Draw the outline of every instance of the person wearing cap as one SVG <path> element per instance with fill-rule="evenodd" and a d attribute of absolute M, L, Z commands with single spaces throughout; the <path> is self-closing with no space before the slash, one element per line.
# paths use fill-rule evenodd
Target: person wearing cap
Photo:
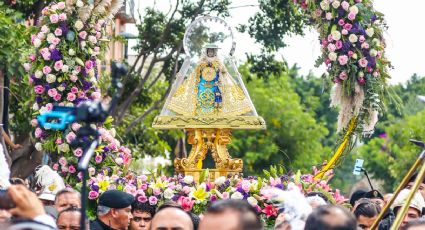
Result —
<path fill-rule="evenodd" d="M 99 197 L 99 201 L 97 209 L 97 219 L 91 222 L 90 227 L 91 230 L 127 230 L 131 220 L 133 217 L 131 211 L 131 205 L 134 201 L 134 196 L 130 194 L 117 190 L 108 190 Z"/>
<path fill-rule="evenodd" d="M 381 209 L 383 208 L 385 204 L 383 195 L 377 190 L 372 190 L 370 191 L 365 193 L 363 197 L 366 198 L 370 199 L 373 202 L 379 205 Z"/>
<path fill-rule="evenodd" d="M 409 221 L 415 220 L 420 218 L 422 213 L 423 208 L 425 207 L 425 202 L 423 198 L 419 192 L 416 192 L 414 196 L 409 205 L 408 211 L 406 213 L 401 224 L 400 229 L 404 229 Z M 403 189 L 397 197 L 394 202 L 392 206 L 393 209 L 396 216 L 398 212 L 405 203 L 407 198 L 410 191 L 410 190 L 407 189 Z"/>

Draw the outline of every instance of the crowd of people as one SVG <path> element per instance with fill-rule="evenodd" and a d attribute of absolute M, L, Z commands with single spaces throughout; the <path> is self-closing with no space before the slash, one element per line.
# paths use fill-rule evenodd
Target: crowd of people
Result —
<path fill-rule="evenodd" d="M 85 229 L 100 230 L 110 229 L 123 230 L 150 230 L 219 230 L 253 230 L 266 229 L 254 207 L 245 200 L 230 199 L 217 201 L 211 204 L 204 214 L 198 215 L 186 211 L 177 203 L 170 201 L 155 207 L 146 202 L 141 202 L 131 194 L 116 190 L 110 190 L 103 193 L 99 198 L 96 210 L 96 217 L 91 220 L 85 221 Z M 331 205 L 321 192 L 313 192 L 292 201 L 285 201 L 288 205 L 276 205 L 280 210 L 273 229 L 286 230 L 345 230 L 370 229 L 386 203 L 391 198 L 392 194 L 383 195 L 377 190 L 366 191 L 358 190 L 351 195 L 349 202 L 345 205 Z M 0 229 L 49 229 L 74 230 L 81 229 L 81 196 L 78 191 L 68 188 L 64 188 L 54 193 L 45 193 L 37 194 L 31 191 L 24 181 L 17 179 L 11 181 L 12 185 L 0 193 Z M 408 206 L 408 210 L 403 218 L 400 229 L 407 230 L 425 229 L 425 221 L 422 217 L 425 209 L 425 180 L 424 180 Z M 395 218 L 405 203 L 416 176 L 415 174 L 406 186 L 395 199 L 390 209 L 383 216 L 377 229 L 383 230 L 390 229 L 394 222 Z M 298 208 L 306 203 L 309 208 Z"/>

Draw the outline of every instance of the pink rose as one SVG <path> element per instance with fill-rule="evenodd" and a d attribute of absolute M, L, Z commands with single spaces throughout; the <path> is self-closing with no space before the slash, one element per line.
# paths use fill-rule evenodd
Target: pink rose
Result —
<path fill-rule="evenodd" d="M 74 132 L 70 132 L 65 136 L 67 137 L 65 137 L 67 142 L 70 143 L 76 138 L 76 136 Z"/>
<path fill-rule="evenodd" d="M 74 150 L 74 156 L 79 157 L 81 157 L 83 153 L 83 150 L 80 148 L 78 148 Z"/>
<path fill-rule="evenodd" d="M 146 184 L 141 184 L 140 188 L 143 190 L 146 190 L 148 187 L 148 185 Z"/>
<path fill-rule="evenodd" d="M 347 1 L 343 1 L 341 4 L 342 8 L 347 11 L 348 11 L 349 7 L 349 3 Z"/>
<path fill-rule="evenodd" d="M 145 181 L 147 181 L 148 177 L 146 175 L 142 175 L 138 177 L 140 180 L 144 182 Z"/>
<path fill-rule="evenodd" d="M 55 163 L 52 168 L 53 168 L 53 170 L 57 171 L 59 169 L 59 165 L 56 163 Z"/>
<path fill-rule="evenodd" d="M 97 42 L 97 38 L 95 36 L 91 36 L 91 34 L 88 38 L 89 41 L 93 44 L 95 44 Z"/>
<path fill-rule="evenodd" d="M 42 136 L 43 132 L 41 128 L 37 127 L 35 130 L 34 134 L 36 138 L 40 138 Z"/>
<path fill-rule="evenodd" d="M 342 26 L 346 23 L 345 22 L 343 19 L 340 19 L 338 22 L 339 25 Z"/>
<path fill-rule="evenodd" d="M 375 77 L 379 77 L 380 74 L 378 73 L 380 72 L 374 71 L 372 75 Z"/>
<path fill-rule="evenodd" d="M 67 96 L 67 100 L 71 102 L 75 100 L 76 99 L 76 95 L 73 93 L 68 93 Z"/>
<path fill-rule="evenodd" d="M 95 158 L 95 162 L 97 163 L 101 163 L 103 159 L 101 155 L 96 155 Z"/>
<path fill-rule="evenodd" d="M 51 68 L 48 66 L 44 66 L 43 69 L 43 73 L 46 75 L 50 73 L 51 72 Z"/>
<path fill-rule="evenodd" d="M 72 129 L 75 131 L 77 131 L 81 128 L 81 124 L 77 123 L 73 123 L 72 125 Z"/>
<path fill-rule="evenodd" d="M 90 200 L 94 200 L 99 196 L 98 192 L 94 191 L 90 191 L 88 197 Z"/>
<path fill-rule="evenodd" d="M 70 165 L 68 168 L 68 171 L 71 173 L 75 173 L 76 172 L 76 168 L 74 166 Z"/>
<path fill-rule="evenodd" d="M 52 97 L 56 96 L 58 92 L 57 91 L 54 87 L 53 89 L 49 89 L 48 91 L 48 95 L 51 97 Z"/>
<path fill-rule="evenodd" d="M 91 60 L 87 60 L 85 63 L 85 68 L 87 69 L 91 69 L 93 66 L 93 64 Z"/>
<path fill-rule="evenodd" d="M 67 17 L 65 13 L 61 13 L 60 15 L 59 13 L 59 19 L 60 21 L 64 21 L 67 20 Z"/>
<path fill-rule="evenodd" d="M 57 61 L 56 61 L 54 65 L 54 69 L 57 71 L 60 71 L 62 69 L 63 65 L 63 61 L 61 60 Z"/>
<path fill-rule="evenodd" d="M 342 35 L 347 35 L 348 34 L 348 30 L 344 29 L 342 29 L 341 32 Z"/>
<path fill-rule="evenodd" d="M 53 37 L 52 42 L 54 45 L 58 45 L 59 44 L 61 40 L 58 38 L 54 38 Z"/>
<path fill-rule="evenodd" d="M 336 46 L 332 43 L 331 43 L 327 46 L 328 50 L 328 51 L 333 52 L 336 50 Z"/>
<path fill-rule="evenodd" d="M 332 14 L 333 13 L 330 12 L 326 13 L 325 17 L 327 20 L 331 20 L 332 18 Z"/>
<path fill-rule="evenodd" d="M 348 14 L 348 19 L 352 21 L 355 19 L 356 15 L 355 13 L 351 12 Z"/>
<path fill-rule="evenodd" d="M 152 205 L 156 205 L 158 200 L 155 196 L 150 196 L 149 199 L 149 204 Z"/>
<path fill-rule="evenodd" d="M 95 100 L 100 99 L 101 95 L 100 92 L 93 92 L 91 95 L 92 99 Z"/>
<path fill-rule="evenodd" d="M 49 30 L 48 26 L 44 25 L 41 27 L 41 32 L 44 33 L 48 33 L 49 31 Z"/>
<path fill-rule="evenodd" d="M 62 10 L 65 9 L 65 2 L 61 2 L 57 3 L 57 8 Z"/>
<path fill-rule="evenodd" d="M 43 86 L 39 85 L 36 85 L 34 88 L 34 90 L 36 94 L 40 94 L 44 93 L 44 89 L 45 90 Z"/>
<path fill-rule="evenodd" d="M 39 124 L 38 123 L 37 119 L 32 119 L 31 122 L 31 126 L 35 127 Z"/>
<path fill-rule="evenodd" d="M 182 189 L 182 190 L 185 194 L 189 194 L 191 191 L 190 187 L 186 186 L 185 185 Z"/>
<path fill-rule="evenodd" d="M 363 86 L 365 83 L 365 79 L 363 78 L 358 78 L 358 81 L 359 85 Z"/>
<path fill-rule="evenodd" d="M 101 25 L 98 23 L 96 23 L 94 27 L 95 31 L 100 31 L 101 29 Z"/>
<path fill-rule="evenodd" d="M 59 18 L 57 14 L 52 14 L 51 16 L 50 14 L 50 18 L 49 16 L 51 23 L 57 23 L 59 20 Z"/>
<path fill-rule="evenodd" d="M 331 63 L 331 60 L 328 58 L 325 59 L 325 64 L 328 65 Z"/>
<path fill-rule="evenodd" d="M 361 44 L 361 48 L 364 49 L 369 49 L 369 44 L 366 42 L 365 42 Z"/>
<path fill-rule="evenodd" d="M 146 203 L 148 200 L 149 199 L 145 196 L 138 196 L 137 198 L 138 202 L 142 203 Z"/>
<path fill-rule="evenodd" d="M 29 56 L 29 60 L 32 62 L 36 60 L 36 55 L 34 54 L 30 54 Z"/>
<path fill-rule="evenodd" d="M 346 65 L 348 61 L 348 59 L 347 55 L 340 55 L 338 58 L 339 64 L 342 65 Z"/>
<path fill-rule="evenodd" d="M 94 36 L 98 39 L 102 38 L 101 37 L 101 33 L 100 32 L 96 32 L 96 36 Z"/>
<path fill-rule="evenodd" d="M 364 56 L 363 58 L 361 58 L 358 62 L 358 64 L 362 67 L 366 67 L 368 63 L 368 62 Z"/>
<path fill-rule="evenodd" d="M 328 43 L 329 42 L 332 42 L 333 40 L 333 38 L 331 34 L 329 34 L 327 38 Z"/>
<path fill-rule="evenodd" d="M 61 36 L 62 34 L 62 30 L 60 28 L 56 28 L 54 32 L 55 35 L 57 36 Z"/>
<path fill-rule="evenodd" d="M 80 32 L 79 33 L 79 37 L 82 39 L 86 39 L 87 33 L 86 31 L 82 31 Z"/>
<path fill-rule="evenodd" d="M 339 78 L 342 80 L 346 80 L 348 77 L 347 73 L 346 72 L 342 72 L 339 74 Z"/>
<path fill-rule="evenodd" d="M 31 64 L 29 63 L 24 63 L 23 66 L 26 72 L 28 72 L 30 70 L 31 66 Z"/>
<path fill-rule="evenodd" d="M 70 93 L 74 93 L 74 94 L 78 92 L 78 88 L 74 86 L 75 87 L 72 87 L 70 91 L 72 92 Z"/>
<path fill-rule="evenodd" d="M 348 23 L 347 22 L 344 26 L 344 29 L 349 30 L 353 29 L 352 28 L 352 24 Z"/>
<path fill-rule="evenodd" d="M 223 200 L 229 199 L 230 197 L 229 193 L 227 192 L 223 192 L 222 196 L 223 198 Z"/>
<path fill-rule="evenodd" d="M 59 164 L 63 166 L 67 165 L 67 159 L 66 161 L 65 157 L 61 157 L 58 161 Z"/>
<path fill-rule="evenodd" d="M 343 45 L 342 41 L 340 40 L 338 40 L 338 42 L 337 40 L 335 44 L 336 48 L 337 49 L 341 49 Z"/>
<path fill-rule="evenodd" d="M 160 195 L 161 194 L 161 190 L 158 188 L 154 188 L 153 190 L 153 194 L 156 196 Z"/>
<path fill-rule="evenodd" d="M 348 56 L 351 57 L 353 56 L 354 52 L 352 51 L 348 51 Z"/>
<path fill-rule="evenodd" d="M 191 211 L 195 202 L 195 201 L 192 200 L 192 199 L 188 197 L 180 196 L 177 202 L 183 209 L 183 210 L 189 212 L 187 211 Z"/>
<path fill-rule="evenodd" d="M 72 82 L 76 82 L 78 79 L 79 78 L 75 75 L 70 75 L 70 79 Z"/>
<path fill-rule="evenodd" d="M 53 97 L 53 98 L 55 101 L 59 101 L 61 98 L 61 94 L 58 93 L 58 94 Z"/>
<path fill-rule="evenodd" d="M 49 8 L 48 7 L 44 7 L 42 10 L 42 14 L 44 15 L 48 15 L 49 11 Z"/>
<path fill-rule="evenodd" d="M 52 103 L 48 103 L 47 105 L 46 103 L 46 109 L 47 111 L 51 111 L 53 108 L 53 104 Z"/>
<path fill-rule="evenodd" d="M 59 145 L 63 143 L 63 142 L 61 138 L 57 138 L 55 141 L 55 144 Z"/>

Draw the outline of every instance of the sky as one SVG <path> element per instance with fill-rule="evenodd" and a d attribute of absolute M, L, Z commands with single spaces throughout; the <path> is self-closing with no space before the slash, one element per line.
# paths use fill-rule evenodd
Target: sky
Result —
<path fill-rule="evenodd" d="M 405 0 L 401 1 L 375 0 L 374 3 L 375 9 L 385 14 L 385 18 L 389 28 L 384 35 L 387 44 L 386 53 L 394 68 L 390 70 L 391 78 L 390 83 L 394 84 L 405 82 L 415 73 L 421 76 L 425 76 L 425 58 L 421 55 L 425 54 L 425 29 L 422 24 L 424 14 L 422 10 L 425 9 L 425 0 Z M 324 65 L 318 68 L 314 67 L 315 60 L 320 54 L 320 48 L 318 38 L 318 33 L 307 28 L 304 36 L 298 36 L 288 37 L 284 39 L 288 46 L 278 52 L 277 56 L 282 57 L 288 62 L 289 66 L 296 64 L 300 69 L 300 74 L 306 75 L 310 72 L 318 76 L 325 72 Z M 230 6 L 234 8 L 230 10 L 231 17 L 225 20 L 229 25 L 235 27 L 248 21 L 249 17 L 253 16 L 259 10 L 258 7 L 248 5 L 258 5 L 257 0 L 234 0 Z M 261 46 L 254 41 L 248 34 L 239 33 L 234 29 L 236 44 L 237 42 L 235 55 L 238 60 L 244 61 L 245 57 L 245 53 L 258 53 Z M 153 5 L 154 0 L 135 0 L 136 4 L 136 11 Z M 156 5 L 161 9 L 168 10 L 171 0 L 157 0 Z M 136 33 L 135 26 L 127 26 L 127 32 Z M 134 41 L 129 42 L 130 47 Z"/>

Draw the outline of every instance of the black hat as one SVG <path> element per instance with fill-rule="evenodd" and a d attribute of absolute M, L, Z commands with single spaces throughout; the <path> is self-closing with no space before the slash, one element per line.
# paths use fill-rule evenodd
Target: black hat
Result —
<path fill-rule="evenodd" d="M 372 199 L 376 198 L 374 199 L 381 199 L 383 200 L 384 198 L 382 194 L 377 190 L 372 190 L 370 191 L 365 193 L 364 197 L 367 198 Z"/>
<path fill-rule="evenodd" d="M 134 201 L 134 196 L 130 194 L 117 190 L 109 190 L 105 192 L 100 196 L 98 205 L 107 207 L 112 208 L 120 209 L 121 208 L 125 208 L 131 205 Z"/>
<path fill-rule="evenodd" d="M 414 182 L 416 179 L 418 175 L 419 174 L 415 172 L 411 177 L 410 177 L 408 182 Z M 424 183 L 425 185 L 425 176 L 424 179 L 423 178 L 422 183 Z"/>
<path fill-rule="evenodd" d="M 367 191 L 362 190 L 358 190 L 356 191 L 351 195 L 350 202 L 351 206 L 354 206 L 355 202 L 361 198 L 363 198 L 366 192 Z"/>

